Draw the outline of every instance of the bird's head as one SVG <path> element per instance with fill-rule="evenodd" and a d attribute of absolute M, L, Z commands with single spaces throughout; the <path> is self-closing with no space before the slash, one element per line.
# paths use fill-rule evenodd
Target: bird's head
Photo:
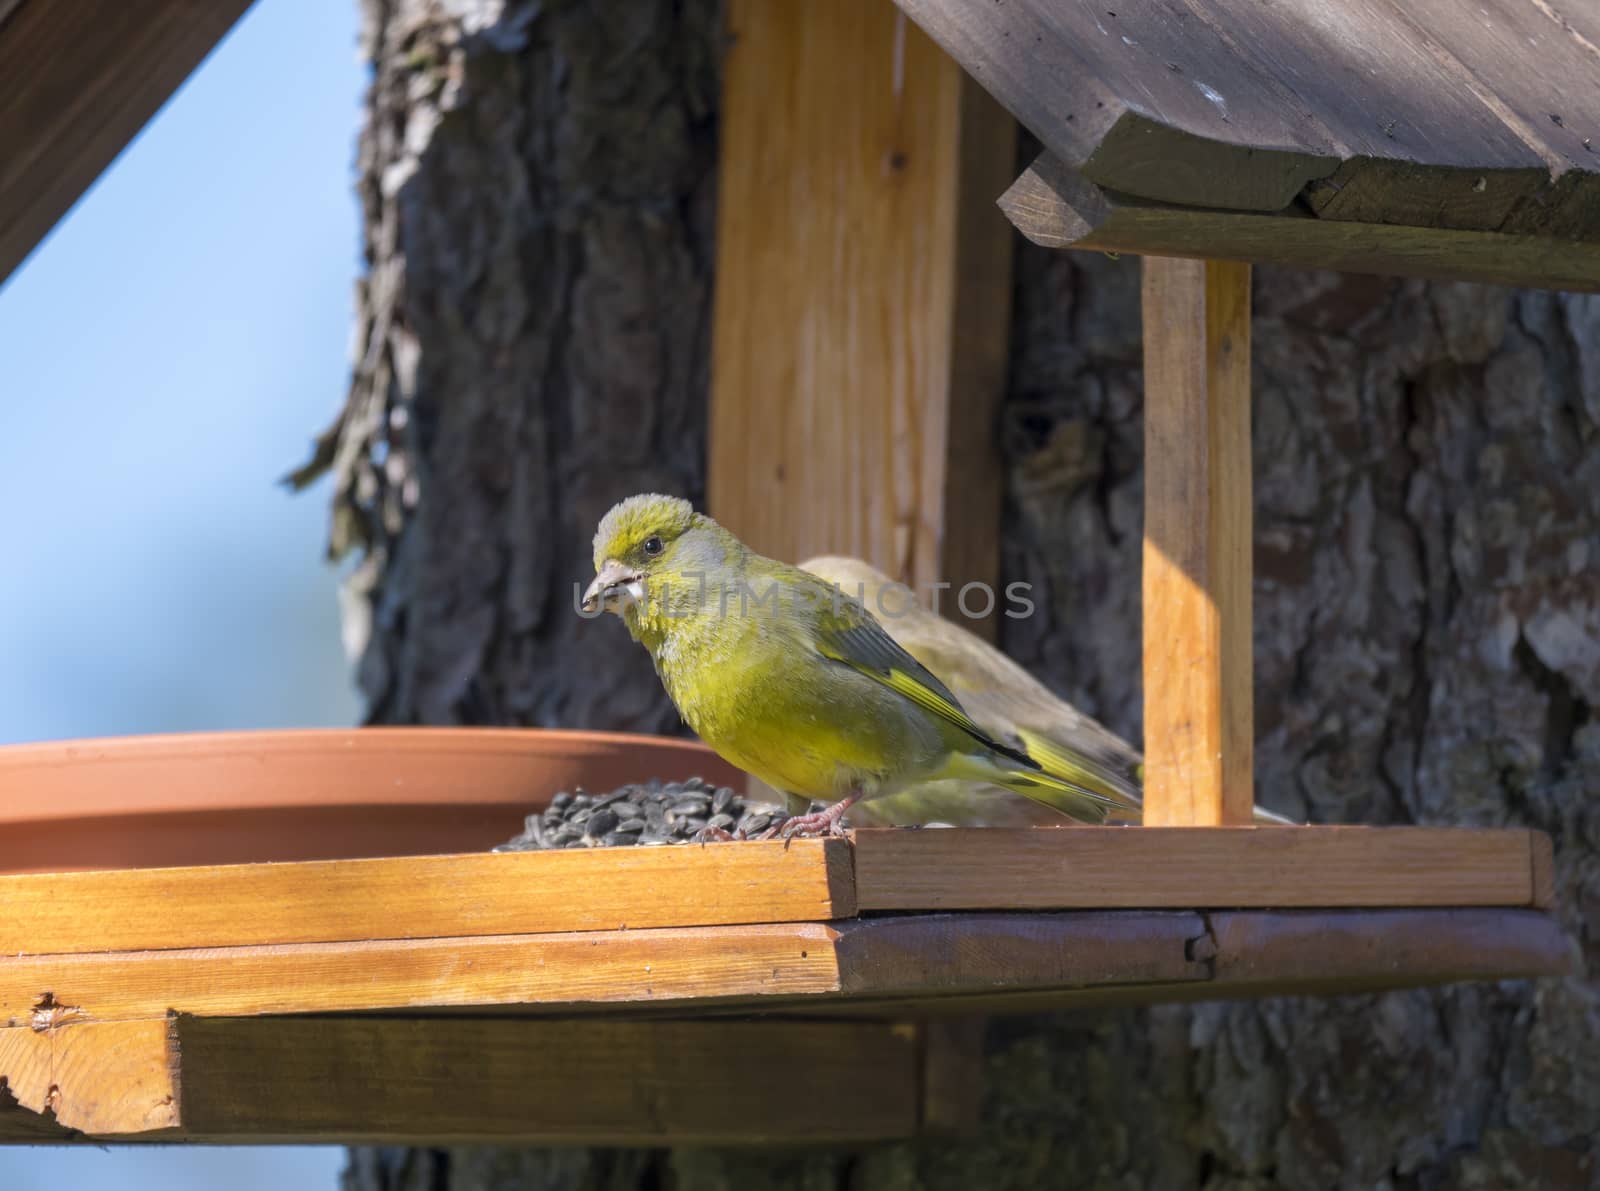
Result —
<path fill-rule="evenodd" d="M 707 516 L 696 513 L 688 501 L 656 493 L 632 496 L 615 505 L 601 521 L 594 539 L 595 578 L 587 589 L 581 606 L 586 614 L 609 611 L 631 620 L 650 601 L 663 602 L 671 598 L 670 586 L 691 587 L 685 580 L 705 574 L 724 561 L 731 536 Z"/>

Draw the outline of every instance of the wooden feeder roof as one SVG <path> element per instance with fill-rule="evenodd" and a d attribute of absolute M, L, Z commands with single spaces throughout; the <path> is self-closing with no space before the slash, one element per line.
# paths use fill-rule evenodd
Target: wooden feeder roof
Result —
<path fill-rule="evenodd" d="M 1001 204 L 1028 237 L 1045 244 L 1166 255 L 1206 256 L 1586 289 L 1600 288 L 1600 12 L 1575 0 L 1365 0 L 1361 2 L 1222 0 L 993 0 L 898 0 L 901 8 L 1036 135 L 1047 151 Z"/>
<path fill-rule="evenodd" d="M 249 0 L 219 0 L 213 3 L 178 0 L 0 0 L 0 121 L 0 284 L 5 280 L 150 119 L 249 6 Z"/>

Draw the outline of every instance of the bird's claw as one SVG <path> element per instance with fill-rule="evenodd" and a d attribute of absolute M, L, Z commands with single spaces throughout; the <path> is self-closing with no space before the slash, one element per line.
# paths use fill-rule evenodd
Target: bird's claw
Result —
<path fill-rule="evenodd" d="M 695 837 L 695 842 L 701 843 L 720 842 L 730 842 L 749 838 L 743 831 L 731 832 L 721 827 L 713 827 L 708 825 L 700 830 Z"/>
<path fill-rule="evenodd" d="M 824 811 L 792 817 L 762 836 L 769 839 L 775 832 L 777 838 L 785 840 L 800 838 L 841 837 L 846 834 L 843 824 L 843 809 L 830 808 Z"/>

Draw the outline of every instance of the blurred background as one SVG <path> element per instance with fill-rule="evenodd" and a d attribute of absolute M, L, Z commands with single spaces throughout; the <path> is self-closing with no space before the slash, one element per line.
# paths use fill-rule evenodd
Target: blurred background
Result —
<path fill-rule="evenodd" d="M 347 381 L 352 285 L 360 264 L 352 159 L 365 71 L 356 54 L 357 4 L 315 0 L 261 0 L 0 292 L 0 744 L 109 734 L 353 724 L 361 714 L 339 641 L 335 574 L 322 559 L 327 491 L 293 496 L 277 484 L 340 407 Z M 145 1149 L 0 1148 L 0 1188 L 8 1190 L 334 1187 L 345 1157 L 341 1148 Z"/>

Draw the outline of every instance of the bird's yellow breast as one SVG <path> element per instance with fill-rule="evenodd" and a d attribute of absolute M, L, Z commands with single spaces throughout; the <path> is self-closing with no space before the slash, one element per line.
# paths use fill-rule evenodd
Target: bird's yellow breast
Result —
<path fill-rule="evenodd" d="M 669 695 L 689 726 L 718 754 L 777 789 L 830 802 L 857 788 L 869 796 L 881 787 L 887 774 L 917 767 L 943 754 L 938 732 L 929 731 L 917 716 L 907 714 L 873 681 L 819 655 L 780 623 L 761 617 L 729 618 L 710 626 L 683 625 L 668 634 L 654 653 L 656 668 Z"/>

